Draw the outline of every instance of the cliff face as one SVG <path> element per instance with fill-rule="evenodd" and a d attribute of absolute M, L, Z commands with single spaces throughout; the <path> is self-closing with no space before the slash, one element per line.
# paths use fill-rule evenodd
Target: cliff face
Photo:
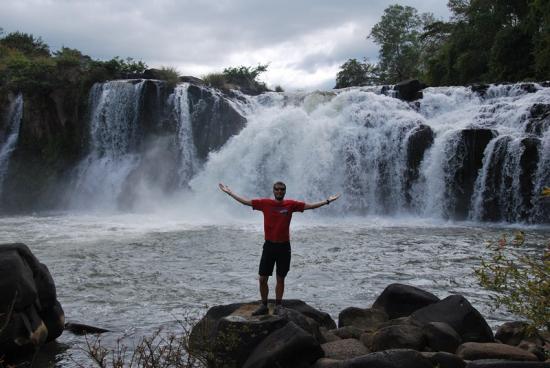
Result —
<path fill-rule="evenodd" d="M 91 156 L 115 154 L 110 160 L 117 160 L 117 156 L 134 154 L 143 156 L 125 179 L 124 190 L 117 199 L 120 207 L 127 208 L 135 196 L 135 183 L 142 181 L 155 182 L 164 190 L 172 190 L 181 185 L 176 167 L 181 164 L 181 153 L 183 142 L 178 141 L 181 130 L 181 112 L 175 112 L 174 99 L 174 88 L 161 81 L 153 80 L 127 80 L 119 84 L 136 85 L 136 92 L 132 97 L 133 101 L 121 99 L 116 96 L 117 90 L 104 91 L 110 82 L 98 85 L 102 88 L 97 97 L 90 92 L 82 93 L 77 90 L 58 89 L 47 95 L 37 94 L 22 96 L 24 102 L 17 142 L 6 166 L 6 171 L 1 179 L 0 212 L 11 213 L 57 209 L 67 207 L 69 199 L 68 193 L 79 179 L 83 160 L 93 160 Z M 188 107 L 183 107 L 183 113 L 187 108 L 191 113 L 189 117 L 196 144 L 198 160 L 204 160 L 210 151 L 221 147 L 229 137 L 239 132 L 247 121 L 226 101 L 221 93 L 217 94 L 197 85 L 192 85 L 185 92 Z M 5 95 L 0 100 L 0 143 L 4 142 L 9 133 L 10 107 L 15 99 L 15 95 Z M 127 151 L 121 151 L 117 145 L 123 144 L 129 126 L 120 126 L 119 132 L 112 132 L 108 120 L 120 125 L 127 123 L 128 114 L 134 114 L 135 125 L 134 136 Z M 136 106 L 134 112 L 128 111 L 128 105 Z M 194 144 L 192 140 L 185 145 Z M 98 140 L 104 143 L 98 145 Z"/>

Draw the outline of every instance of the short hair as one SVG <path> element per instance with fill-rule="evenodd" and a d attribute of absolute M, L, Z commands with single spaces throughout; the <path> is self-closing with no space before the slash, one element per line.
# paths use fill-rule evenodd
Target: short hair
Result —
<path fill-rule="evenodd" d="M 275 188 L 275 186 L 280 185 L 278 186 L 283 186 L 286 190 L 286 184 L 281 181 L 278 181 L 273 184 L 273 188 Z"/>

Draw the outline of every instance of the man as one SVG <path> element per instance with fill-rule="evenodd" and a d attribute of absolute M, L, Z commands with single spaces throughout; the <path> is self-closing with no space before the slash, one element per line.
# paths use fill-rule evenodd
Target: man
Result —
<path fill-rule="evenodd" d="M 265 241 L 259 267 L 259 287 L 262 303 L 257 310 L 251 314 L 256 315 L 268 314 L 268 279 L 272 274 L 275 263 L 277 265 L 276 272 L 275 305 L 274 314 L 280 314 L 282 310 L 282 301 L 284 290 L 284 280 L 289 270 L 291 255 L 289 228 L 293 212 L 301 212 L 327 205 L 339 198 L 341 194 L 330 196 L 327 200 L 314 203 L 306 203 L 293 200 L 284 200 L 286 192 L 286 185 L 282 182 L 276 182 L 273 186 L 274 199 L 263 198 L 250 200 L 233 193 L 230 188 L 220 183 L 219 188 L 237 201 L 252 208 L 263 212 L 264 218 L 264 229 Z"/>

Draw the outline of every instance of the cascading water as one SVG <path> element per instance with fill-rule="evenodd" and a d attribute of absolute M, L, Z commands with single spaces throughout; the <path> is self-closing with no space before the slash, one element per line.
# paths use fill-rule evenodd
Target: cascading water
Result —
<path fill-rule="evenodd" d="M 124 81 L 113 81 L 100 84 L 95 84 L 92 88 L 90 95 L 90 153 L 80 164 L 77 169 L 75 191 L 73 195 L 73 206 L 79 208 L 85 208 L 91 205 L 107 208 L 116 208 L 118 199 L 123 189 L 123 185 L 129 174 L 139 164 L 139 156 L 136 151 L 139 137 L 139 129 L 138 122 L 140 101 L 143 82 L 131 83 Z"/>
<path fill-rule="evenodd" d="M 18 138 L 23 112 L 23 98 L 22 94 L 18 94 L 15 99 L 11 103 L 8 111 L 5 138 L 1 143 L 0 148 L 0 192 L 1 192 L 3 183 L 7 172 L 11 155 L 16 146 Z"/>

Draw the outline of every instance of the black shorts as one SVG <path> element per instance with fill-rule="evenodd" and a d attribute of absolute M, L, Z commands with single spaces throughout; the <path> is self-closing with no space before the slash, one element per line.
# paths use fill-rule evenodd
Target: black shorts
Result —
<path fill-rule="evenodd" d="M 276 272 L 277 276 L 284 277 L 286 276 L 290 268 L 291 252 L 290 242 L 280 243 L 275 243 L 266 241 L 263 246 L 263 250 L 259 267 L 259 276 L 272 276 L 274 265 L 277 264 Z"/>

